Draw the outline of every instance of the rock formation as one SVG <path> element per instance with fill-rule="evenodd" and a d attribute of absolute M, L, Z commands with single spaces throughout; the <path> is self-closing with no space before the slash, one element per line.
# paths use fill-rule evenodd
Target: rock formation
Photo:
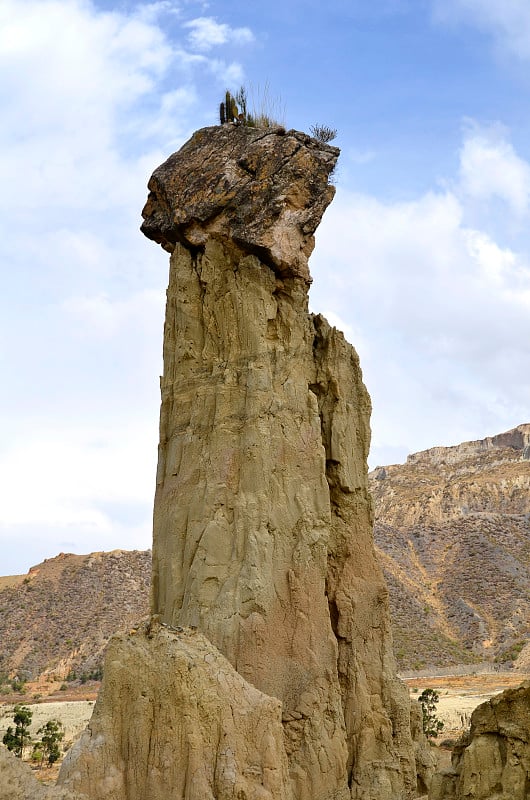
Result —
<path fill-rule="evenodd" d="M 470 729 L 453 752 L 451 768 L 435 775 L 429 796 L 430 800 L 528 800 L 530 793 L 530 681 L 515 689 L 509 689 L 476 708 L 472 715 Z"/>
<path fill-rule="evenodd" d="M 530 533 L 530 424 L 523 424 L 500 435 L 447 448 L 437 447 L 409 456 L 405 464 L 377 468 L 369 476 L 376 514 L 374 537 L 389 588 L 395 646 L 400 668 L 406 669 L 482 661 L 511 662 L 524 669 L 530 663 L 530 552 L 528 548 Z"/>
<path fill-rule="evenodd" d="M 226 125 L 200 130 L 152 175 L 142 231 L 172 253 L 164 335 L 164 366 L 153 546 L 152 620 L 149 628 L 115 640 L 107 656 L 103 689 L 87 734 L 63 766 L 60 781 L 100 800 L 203 798 L 250 800 L 396 800 L 416 795 L 416 775 L 408 694 L 395 675 L 386 589 L 372 543 L 372 508 L 367 483 L 370 402 L 354 349 L 321 317 L 308 314 L 309 257 L 314 245 L 313 234 L 335 191 L 328 181 L 339 151 L 300 133 Z"/>
<path fill-rule="evenodd" d="M 198 632 L 188 630 L 176 632 L 155 623 L 127 635 L 116 636 L 110 645 L 106 663 L 106 674 L 98 704 L 103 713 L 96 713 L 88 728 L 69 753 L 63 765 L 63 773 L 70 776 L 66 783 L 80 786 L 90 798 L 110 800 L 145 800 L 153 798 L 197 800 L 214 797 L 288 800 L 291 796 L 283 740 L 280 700 L 262 693 L 245 681 L 211 643 Z"/>
<path fill-rule="evenodd" d="M 17 758 L 1 745 L 0 750 L 0 800 L 86 800 L 86 796 L 73 793 L 64 788 L 43 785 L 35 778 L 29 765 Z"/>

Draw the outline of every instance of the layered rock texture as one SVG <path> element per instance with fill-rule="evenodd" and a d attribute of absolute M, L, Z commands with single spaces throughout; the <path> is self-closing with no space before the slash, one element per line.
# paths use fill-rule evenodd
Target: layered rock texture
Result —
<path fill-rule="evenodd" d="M 378 468 L 370 474 L 370 486 L 375 502 L 376 521 L 374 533 L 377 549 L 389 587 L 395 647 L 399 666 L 405 669 L 489 661 L 527 669 L 530 662 L 530 424 L 523 424 L 503 434 L 447 448 L 438 447 L 410 456 L 405 464 Z"/>
<path fill-rule="evenodd" d="M 527 800 L 530 796 L 530 681 L 517 688 L 508 690 L 476 708 L 472 715 L 470 729 L 455 749 L 452 756 L 452 767 L 434 777 L 429 796 L 430 800 Z"/>
<path fill-rule="evenodd" d="M 339 151 L 296 131 L 262 130 L 226 125 L 202 130 L 152 174 L 142 230 L 171 253 L 164 342 L 159 460 L 154 514 L 152 620 L 148 629 L 113 641 L 106 661 L 104 684 L 89 730 L 63 767 L 60 781 L 93 797 L 114 800 L 201 798 L 252 800 L 388 800 L 415 796 L 417 784 L 408 695 L 395 676 L 386 587 L 373 548 L 371 504 L 367 482 L 370 404 L 355 351 L 323 317 L 308 314 L 309 259 L 315 230 L 334 192 L 328 181 Z"/>
<path fill-rule="evenodd" d="M 139 629 L 133 634 L 116 636 L 110 644 L 106 662 L 106 673 L 96 712 L 88 728 L 66 757 L 61 773 L 63 784 L 78 786 L 91 798 L 142 800 L 154 798 L 201 800 L 208 798 L 277 798 L 283 800 L 291 796 L 284 748 L 280 700 L 262 693 L 245 681 L 213 645 L 197 631 L 176 632 L 152 623 Z"/>

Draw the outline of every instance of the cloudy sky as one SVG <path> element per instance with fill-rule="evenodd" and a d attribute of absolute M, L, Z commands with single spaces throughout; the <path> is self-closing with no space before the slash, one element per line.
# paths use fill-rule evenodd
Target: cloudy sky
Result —
<path fill-rule="evenodd" d="M 147 547 L 150 543 L 156 452 L 164 294 L 168 267 L 168 255 L 138 232 L 149 173 L 200 127 L 216 123 L 220 96 L 244 82 L 258 95 L 267 92 L 287 126 L 307 131 L 314 122 L 336 126 L 341 150 L 336 197 L 321 226 L 312 260 L 311 306 L 343 330 L 358 350 L 373 403 L 371 465 L 402 462 L 409 452 L 491 435 L 530 420 L 530 5 L 527 0 L 273 0 L 264 3 L 187 0 L 1 0 L 0 5 L 0 261 L 3 275 L 0 302 L 0 574 L 20 573 L 56 553 Z"/>

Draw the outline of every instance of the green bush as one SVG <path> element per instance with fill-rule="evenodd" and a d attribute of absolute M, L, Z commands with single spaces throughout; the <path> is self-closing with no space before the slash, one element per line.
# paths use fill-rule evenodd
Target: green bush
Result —
<path fill-rule="evenodd" d="M 426 688 L 417 699 L 422 708 L 422 713 L 423 731 L 427 738 L 437 738 L 439 734 L 443 729 L 444 723 L 436 717 L 436 708 L 439 701 L 439 696 L 437 692 L 430 688 Z"/>
<path fill-rule="evenodd" d="M 26 706 L 17 704 L 13 711 L 13 720 L 16 727 L 9 726 L 3 738 L 3 744 L 19 758 L 22 758 L 23 749 L 30 741 L 29 729 L 32 717 L 32 711 Z"/>

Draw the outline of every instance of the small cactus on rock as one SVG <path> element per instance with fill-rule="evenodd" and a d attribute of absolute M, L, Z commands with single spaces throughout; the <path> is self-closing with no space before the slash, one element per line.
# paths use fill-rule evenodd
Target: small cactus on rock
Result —
<path fill-rule="evenodd" d="M 227 89 L 225 96 L 225 101 L 220 103 L 220 123 L 224 124 L 228 122 L 237 122 L 239 119 L 239 110 L 235 99 Z"/>
<path fill-rule="evenodd" d="M 219 117 L 221 126 L 229 122 L 243 125 L 251 127 L 266 128 L 278 128 L 279 131 L 283 126 L 273 116 L 268 110 L 269 106 L 273 105 L 270 100 L 267 86 L 264 91 L 261 105 L 262 109 L 256 113 L 253 108 L 252 114 L 248 109 L 248 97 L 246 88 L 243 85 L 234 96 L 227 89 L 224 101 L 220 103 Z"/>

